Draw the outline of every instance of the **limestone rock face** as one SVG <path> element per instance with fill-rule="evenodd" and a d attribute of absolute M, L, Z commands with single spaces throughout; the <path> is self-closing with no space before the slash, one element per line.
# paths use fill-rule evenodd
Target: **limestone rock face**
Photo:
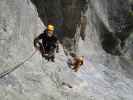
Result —
<path fill-rule="evenodd" d="M 132 5 L 132 0 L 73 0 L 0 0 L 0 100 L 132 100 L 133 96 L 133 70 L 133 52 L 132 54 L 133 46 L 133 41 L 132 30 L 133 26 Z M 33 42 L 34 38 L 43 32 L 48 23 L 51 23 L 55 25 L 55 31 L 57 35 L 62 43 L 64 47 L 60 46 L 59 53 L 56 53 L 55 63 L 51 62 L 47 62 L 44 58 L 42 58 L 40 52 L 34 49 Z M 68 56 L 64 55 L 70 52 L 75 52 L 79 54 L 84 55 L 85 59 L 84 65 L 80 69 L 78 73 L 73 72 L 67 65 Z"/>
<path fill-rule="evenodd" d="M 1 11 L 0 18 L 0 55 L 0 62 L 1 68 L 0 72 L 9 68 L 16 65 L 17 63 L 22 61 L 23 59 L 34 51 L 33 48 L 33 40 L 35 36 L 36 38 L 37 33 L 41 32 L 41 29 L 43 29 L 43 25 L 37 15 L 37 13 L 35 10 L 34 6 L 32 6 L 30 2 L 28 2 L 25 0 L 24 1 L 18 0 L 13 0 L 11 1 L 7 0 L 3 0 L 1 1 L 0 2 L 0 13 Z"/>
<path fill-rule="evenodd" d="M 46 26 L 49 22 L 50 23 L 54 24 L 56 27 L 56 31 L 58 35 L 63 42 L 66 48 L 70 51 L 77 51 L 74 49 L 77 49 L 77 45 L 76 45 L 79 39 L 80 35 L 81 35 L 83 39 L 84 37 L 90 34 L 95 34 L 99 35 L 100 41 L 102 46 L 105 51 L 114 55 L 120 55 L 123 47 L 124 47 L 125 43 L 125 41 L 129 35 L 131 30 L 133 26 L 132 24 L 133 18 L 129 14 L 131 10 L 130 4 L 128 1 L 120 0 L 117 1 L 115 0 L 110 1 L 106 0 L 66 0 L 68 1 L 62 0 L 55 0 L 51 2 L 50 0 L 38 0 L 40 1 L 35 0 L 31 0 L 36 6 L 40 17 Z M 88 26 L 89 31 L 84 32 L 87 28 Z M 91 29 L 92 31 L 96 31 L 98 32 L 95 32 L 91 33 Z M 91 26 L 93 26 L 94 30 L 92 30 Z"/>

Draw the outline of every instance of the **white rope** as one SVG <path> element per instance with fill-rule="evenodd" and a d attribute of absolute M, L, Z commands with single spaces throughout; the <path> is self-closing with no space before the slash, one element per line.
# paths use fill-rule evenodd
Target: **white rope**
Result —
<path fill-rule="evenodd" d="M 35 54 L 37 50 L 35 50 L 32 54 L 23 61 L 15 66 L 11 69 L 8 70 L 1 73 L 0 74 L 0 78 L 2 78 L 14 71 L 18 68 L 22 66 L 25 62 L 32 58 L 34 54 Z"/>

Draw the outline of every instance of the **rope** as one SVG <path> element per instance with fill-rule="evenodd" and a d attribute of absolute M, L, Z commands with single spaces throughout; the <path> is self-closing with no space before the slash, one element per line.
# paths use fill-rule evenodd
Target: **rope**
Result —
<path fill-rule="evenodd" d="M 22 62 L 18 64 L 15 66 L 14 67 L 14 68 L 8 70 L 1 73 L 0 74 L 0 78 L 2 78 L 16 70 L 16 69 L 20 67 L 27 61 L 32 58 L 34 54 L 35 54 L 37 50 L 36 49 L 33 53 Z"/>

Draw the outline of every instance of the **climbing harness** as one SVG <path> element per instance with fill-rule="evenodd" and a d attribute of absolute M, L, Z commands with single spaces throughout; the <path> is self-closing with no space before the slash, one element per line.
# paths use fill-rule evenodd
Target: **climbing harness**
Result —
<path fill-rule="evenodd" d="M 32 54 L 23 61 L 15 66 L 11 69 L 8 70 L 1 73 L 0 74 L 0 78 L 2 78 L 6 76 L 7 75 L 8 75 L 14 71 L 18 68 L 20 67 L 26 62 L 34 56 L 37 50 L 35 50 Z"/>

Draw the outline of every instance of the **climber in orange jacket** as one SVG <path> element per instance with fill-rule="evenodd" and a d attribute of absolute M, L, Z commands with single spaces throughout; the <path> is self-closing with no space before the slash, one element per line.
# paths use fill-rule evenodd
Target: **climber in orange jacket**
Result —
<path fill-rule="evenodd" d="M 73 58 L 68 60 L 68 64 L 71 66 L 73 66 L 72 69 L 76 72 L 78 72 L 80 68 L 81 64 L 82 66 L 84 62 L 84 56 L 79 56 L 73 53 L 72 52 L 71 57 Z"/>

